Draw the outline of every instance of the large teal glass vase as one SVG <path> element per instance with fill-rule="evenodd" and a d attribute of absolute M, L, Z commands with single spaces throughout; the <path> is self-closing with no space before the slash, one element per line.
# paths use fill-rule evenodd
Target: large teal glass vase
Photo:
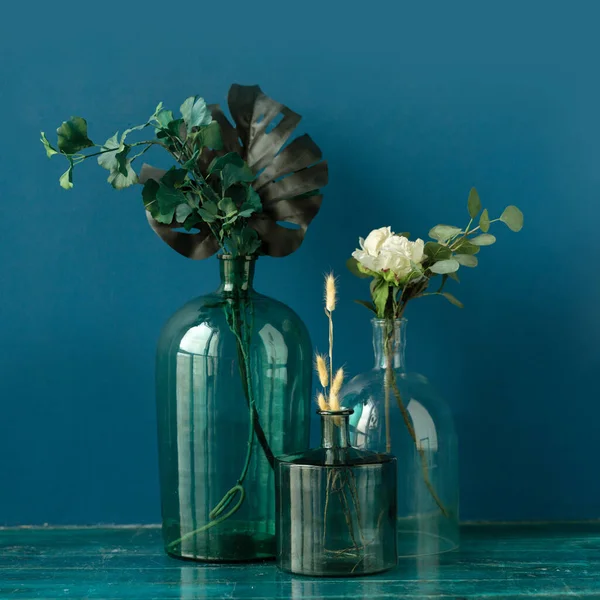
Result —
<path fill-rule="evenodd" d="M 355 411 L 350 420 L 351 441 L 354 446 L 375 451 L 392 453 L 398 460 L 398 552 L 400 556 L 419 556 L 442 553 L 457 548 L 459 543 L 458 510 L 458 470 L 457 439 L 451 413 L 447 404 L 425 376 L 406 370 L 406 320 L 389 321 L 373 319 L 374 368 L 354 378 L 341 390 L 341 403 Z"/>
<path fill-rule="evenodd" d="M 311 398 L 312 347 L 306 327 L 294 311 L 282 303 L 255 292 L 252 285 L 255 259 L 220 256 L 221 285 L 214 293 L 194 299 L 175 313 L 165 325 L 158 345 L 157 358 L 157 404 L 163 532 L 166 551 L 172 556 L 205 561 L 248 561 L 275 557 L 275 525 L 274 456 L 302 451 L 308 447 Z"/>

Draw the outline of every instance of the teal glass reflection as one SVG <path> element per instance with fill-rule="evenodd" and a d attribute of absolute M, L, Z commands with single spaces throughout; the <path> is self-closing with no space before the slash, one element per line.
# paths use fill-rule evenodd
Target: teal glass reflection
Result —
<path fill-rule="evenodd" d="M 274 455 L 301 451 L 308 447 L 309 435 L 312 348 L 307 330 L 298 316 L 286 305 L 256 292 L 252 285 L 255 261 L 247 258 L 233 259 L 224 255 L 220 261 L 221 284 L 217 292 L 194 299 L 175 313 L 165 325 L 158 344 L 156 374 L 160 472 L 163 530 L 166 551 L 172 556 L 207 561 L 247 561 L 274 557 L 275 552 L 275 530 Z"/>
<path fill-rule="evenodd" d="M 400 556 L 421 556 L 437 554 L 455 549 L 459 546 L 458 507 L 458 470 L 457 439 L 451 413 L 444 400 L 424 376 L 406 371 L 406 319 L 396 321 L 389 332 L 385 320 L 373 319 L 373 344 L 375 355 L 375 365 L 373 369 L 354 378 L 342 389 L 341 398 L 343 405 L 354 410 L 351 420 L 351 442 L 356 447 L 380 452 L 389 451 L 398 459 L 398 551 Z"/>

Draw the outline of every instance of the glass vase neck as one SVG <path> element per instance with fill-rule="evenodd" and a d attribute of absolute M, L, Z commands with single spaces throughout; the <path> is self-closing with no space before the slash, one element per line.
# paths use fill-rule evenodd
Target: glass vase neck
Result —
<path fill-rule="evenodd" d="M 328 449 L 341 449 L 350 447 L 349 436 L 349 416 L 355 411 L 351 410 L 342 410 L 338 411 L 318 411 L 321 417 L 321 443 L 323 448 Z"/>
<path fill-rule="evenodd" d="M 406 335 L 407 319 L 399 319 L 391 321 L 383 319 L 372 319 L 373 333 L 373 344 L 375 359 L 375 369 L 386 369 L 389 363 L 395 369 L 406 370 L 405 354 L 406 342 Z"/>
<path fill-rule="evenodd" d="M 227 295 L 246 295 L 253 290 L 253 282 L 255 269 L 256 257 L 252 256 L 233 257 L 228 255 L 218 255 L 220 266 L 220 286 L 217 292 Z"/>

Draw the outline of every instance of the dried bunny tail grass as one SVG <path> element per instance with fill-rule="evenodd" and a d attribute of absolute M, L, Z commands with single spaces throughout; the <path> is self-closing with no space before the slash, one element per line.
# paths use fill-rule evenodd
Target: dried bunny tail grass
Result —
<path fill-rule="evenodd" d="M 334 311 L 336 306 L 337 293 L 336 286 L 336 279 L 333 273 L 328 273 L 325 278 L 325 304 L 326 310 L 330 313 Z"/>
<path fill-rule="evenodd" d="M 332 383 L 331 390 L 331 397 L 335 397 L 337 398 L 344 382 L 344 378 L 345 374 L 343 368 L 339 368 L 336 373 Z"/>
<path fill-rule="evenodd" d="M 321 386 L 325 389 L 329 384 L 329 378 L 328 369 L 325 357 L 322 355 L 317 353 L 315 359 L 315 364 Z"/>
<path fill-rule="evenodd" d="M 317 402 L 320 409 L 320 410 L 325 411 L 329 410 L 329 407 L 326 401 L 323 393 L 319 393 L 317 396 Z"/>
<path fill-rule="evenodd" d="M 330 410 L 333 411 L 339 411 L 341 408 L 339 400 L 338 394 L 333 392 L 333 390 L 332 390 L 329 396 L 329 402 Z"/>

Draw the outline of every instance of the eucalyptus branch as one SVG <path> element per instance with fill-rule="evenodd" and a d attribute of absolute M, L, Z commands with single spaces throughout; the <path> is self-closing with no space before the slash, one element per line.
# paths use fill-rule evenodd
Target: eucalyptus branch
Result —
<path fill-rule="evenodd" d="M 473 217 L 471 217 L 471 218 L 465 229 L 464 236 L 468 235 L 470 226 L 473 222 Z"/>
<path fill-rule="evenodd" d="M 481 226 L 477 226 L 471 230 L 465 231 L 461 237 L 454 239 L 450 245 L 449 243 L 449 248 L 453 251 L 457 249 L 464 240 L 468 240 L 468 237 L 481 230 Z M 490 224 L 501 221 L 501 218 L 497 218 L 489 221 L 489 225 Z"/>

